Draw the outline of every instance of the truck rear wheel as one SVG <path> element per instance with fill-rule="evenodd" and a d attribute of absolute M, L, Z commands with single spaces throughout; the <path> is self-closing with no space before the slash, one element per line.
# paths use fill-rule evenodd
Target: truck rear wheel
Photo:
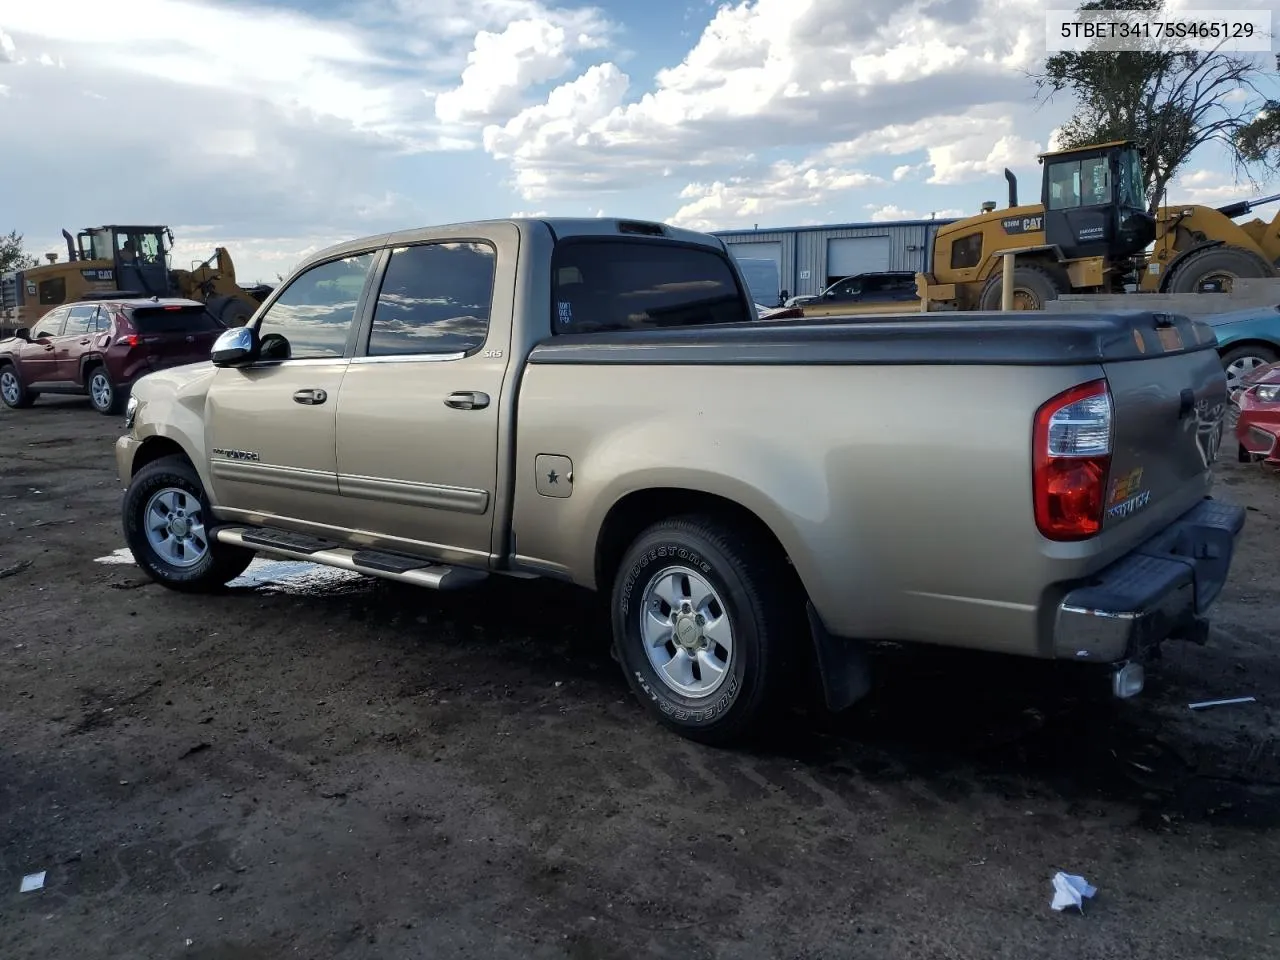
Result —
<path fill-rule="evenodd" d="M 219 543 L 214 539 L 211 528 L 215 519 L 196 470 L 183 457 L 171 456 L 159 459 L 139 470 L 128 486 L 123 501 L 123 524 L 126 541 L 136 562 L 155 581 L 174 590 L 189 592 L 207 592 L 218 589 L 244 572 L 253 558 L 253 552 Z"/>
<path fill-rule="evenodd" d="M 1236 247 L 1219 246 L 1206 249 L 1190 255 L 1175 267 L 1175 271 L 1167 286 L 1168 293 L 1230 292 L 1235 279 L 1262 279 L 1277 276 L 1277 271 L 1261 257 L 1250 251 Z"/>
<path fill-rule="evenodd" d="M 1048 264 L 1025 264 L 1014 268 L 1014 310 L 1044 310 L 1046 303 L 1071 290 L 1070 280 L 1061 268 Z M 980 297 L 980 309 L 986 311 L 1000 311 L 1002 302 L 1003 272 L 998 270 L 986 283 Z"/>
<path fill-rule="evenodd" d="M 616 652 L 633 691 L 660 722 L 686 737 L 705 743 L 722 744 L 748 736 L 777 704 L 786 688 L 787 644 L 804 642 L 799 628 L 790 636 L 800 604 L 787 585 L 792 582 L 781 560 L 760 543 L 711 517 L 691 516 L 658 522 L 642 533 L 625 553 L 613 585 L 611 606 Z"/>

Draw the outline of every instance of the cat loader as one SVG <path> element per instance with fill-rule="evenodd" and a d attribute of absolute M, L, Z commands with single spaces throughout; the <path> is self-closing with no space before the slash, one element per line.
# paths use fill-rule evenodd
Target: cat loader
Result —
<path fill-rule="evenodd" d="M 1280 196 L 1234 203 L 1216 209 L 1199 205 L 1167 205 L 1149 215 L 1144 187 L 1142 147 L 1132 141 L 1117 141 L 1039 155 L 1043 167 L 1040 204 L 1019 204 L 1015 175 L 1005 170 L 1009 188 L 1008 208 L 997 211 L 993 202 L 984 203 L 981 214 L 945 225 L 936 234 L 929 272 L 916 275 L 922 310 L 1000 310 L 1002 304 L 1004 255 L 1015 253 L 1013 309 L 1041 310 L 1046 302 L 1066 293 L 1181 293 L 1228 292 L 1235 279 L 1280 277 L 1280 214 L 1269 223 L 1257 218 L 1240 226 L 1235 219 Z"/>
<path fill-rule="evenodd" d="M 46 254 L 47 263 L 0 276 L 0 326 L 8 330 L 33 326 L 41 316 L 58 306 L 73 301 L 114 297 L 184 297 L 205 303 L 209 311 L 228 327 L 245 324 L 272 289 L 269 285 L 238 286 L 233 263 L 225 247 L 217 247 L 208 259 L 188 269 L 171 269 L 169 260 L 174 237 L 168 227 L 111 225 L 84 229 L 75 237 L 63 229 L 68 260 L 60 262 L 56 253 Z"/>

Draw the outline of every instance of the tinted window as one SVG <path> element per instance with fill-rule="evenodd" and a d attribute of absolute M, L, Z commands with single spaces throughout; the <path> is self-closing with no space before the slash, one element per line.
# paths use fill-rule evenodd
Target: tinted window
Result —
<path fill-rule="evenodd" d="M 835 299 L 844 299 L 851 298 L 857 295 L 861 292 L 861 286 L 859 281 L 855 279 L 851 279 L 840 282 L 832 289 L 832 294 Z"/>
<path fill-rule="evenodd" d="M 32 332 L 31 338 L 35 339 L 59 336 L 64 322 L 69 312 L 68 308 L 52 311 L 39 321 Z"/>
<path fill-rule="evenodd" d="M 57 277 L 39 282 L 38 293 L 39 303 L 43 305 L 64 303 L 66 296 L 66 282 L 64 277 Z"/>
<path fill-rule="evenodd" d="M 981 232 L 976 232 L 953 241 L 951 253 L 951 269 L 965 269 L 977 266 L 981 259 L 983 238 Z"/>
<path fill-rule="evenodd" d="M 487 333 L 493 292 L 495 251 L 487 245 L 476 243 L 435 243 L 394 249 L 386 270 L 376 306 L 368 346 L 369 356 L 433 353 L 454 353 L 471 351 L 484 343 Z"/>
<path fill-rule="evenodd" d="M 374 254 L 365 254 L 320 264 L 309 269 L 294 279 L 261 318 L 257 331 L 262 339 L 272 334 L 283 338 L 284 343 L 264 350 L 264 356 L 270 359 L 297 359 L 342 357 L 355 312 Z"/>
<path fill-rule="evenodd" d="M 553 324 L 556 333 L 576 333 L 609 330 L 745 322 L 751 320 L 747 300 L 724 256 L 712 251 L 657 242 L 612 241 L 568 241 L 557 246 L 553 259 Z"/>
<path fill-rule="evenodd" d="M 133 326 L 139 334 L 184 333 L 194 333 L 222 329 L 223 325 L 210 315 L 205 307 L 196 305 L 184 306 L 171 305 L 167 307 L 148 307 L 134 308 L 131 312 L 130 319 Z"/>
<path fill-rule="evenodd" d="M 97 311 L 97 305 L 91 306 L 78 306 L 71 309 L 68 320 L 62 335 L 69 336 L 87 334 L 93 331 L 95 318 Z"/>

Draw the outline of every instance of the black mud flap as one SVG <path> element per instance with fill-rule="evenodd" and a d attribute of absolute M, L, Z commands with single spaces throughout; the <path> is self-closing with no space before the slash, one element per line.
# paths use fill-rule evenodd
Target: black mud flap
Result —
<path fill-rule="evenodd" d="M 827 707 L 833 712 L 843 711 L 861 699 L 869 692 L 871 685 L 870 664 L 863 644 L 859 641 L 831 636 L 811 602 L 806 602 L 806 609 L 816 653 L 817 663 Z"/>

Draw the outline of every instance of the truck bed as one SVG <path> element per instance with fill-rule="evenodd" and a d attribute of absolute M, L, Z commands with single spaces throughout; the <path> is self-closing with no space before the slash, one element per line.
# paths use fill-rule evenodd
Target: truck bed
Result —
<path fill-rule="evenodd" d="M 1193 507 L 1211 488 L 1210 460 L 1226 399 L 1211 329 L 1183 318 L 1137 313 L 1036 317 L 973 313 L 958 318 L 815 320 L 595 334 L 549 339 L 532 349 L 520 393 L 514 514 L 519 563 L 594 586 L 595 536 L 614 505 L 660 480 L 663 487 L 734 501 L 763 521 L 785 548 L 828 629 L 845 636 L 926 641 L 1052 656 L 1051 610 L 1063 594 Z M 1113 518 L 1091 540 L 1063 543 L 1043 538 L 1034 521 L 1031 435 L 1036 408 L 1064 390 L 1103 377 L 1115 393 L 1113 477 L 1139 478 L 1148 496 L 1142 508 Z M 573 496 L 553 500 L 533 493 L 535 453 L 553 453 L 572 462 Z"/>

